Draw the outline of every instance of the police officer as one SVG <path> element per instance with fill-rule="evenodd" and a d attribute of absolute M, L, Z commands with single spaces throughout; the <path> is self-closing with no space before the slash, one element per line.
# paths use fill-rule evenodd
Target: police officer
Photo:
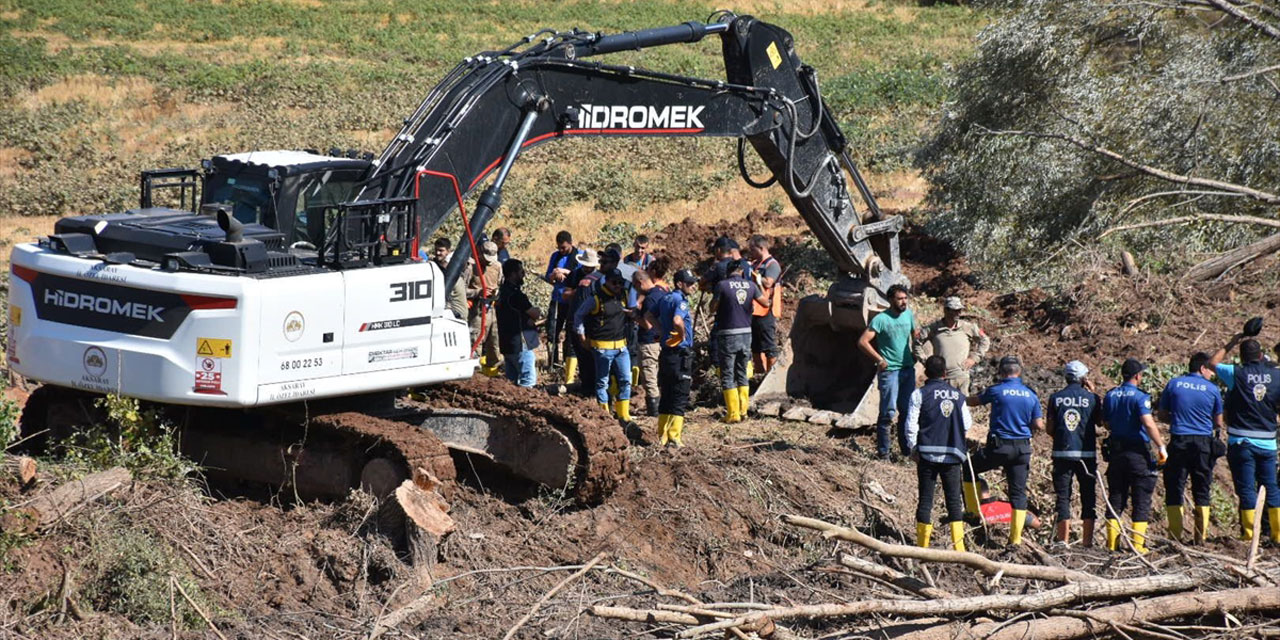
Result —
<path fill-rule="evenodd" d="M 947 366 L 943 357 L 935 355 L 926 359 L 924 366 L 927 381 L 922 387 L 913 391 L 909 400 L 905 429 L 905 437 L 913 459 L 917 461 L 917 473 L 919 501 L 916 513 L 917 545 L 929 548 L 932 529 L 932 502 L 937 479 L 941 477 L 953 549 L 964 551 L 962 467 L 967 456 L 965 435 L 972 422 L 965 395 L 946 380 Z"/>
<path fill-rule="evenodd" d="M 660 390 L 659 411 L 659 443 L 664 446 L 669 442 L 682 447 L 681 437 L 685 413 L 688 406 L 692 377 L 692 356 L 694 327 L 689 309 L 688 296 L 697 286 L 698 278 L 689 270 L 683 269 L 676 272 L 672 281 L 672 290 L 659 301 L 654 320 L 660 328 L 664 339 L 659 362 L 658 378 Z"/>
<path fill-rule="evenodd" d="M 1280 369 L 1263 361 L 1261 343 L 1242 334 L 1237 335 L 1211 358 L 1216 372 L 1228 389 L 1225 404 L 1225 420 L 1228 437 L 1228 460 L 1239 502 L 1242 539 L 1252 539 L 1258 485 L 1266 486 L 1266 507 L 1273 541 L 1280 542 L 1280 487 L 1277 482 L 1277 413 L 1280 408 Z M 1241 365 L 1218 364 L 1239 343 Z"/>
<path fill-rule="evenodd" d="M 596 399 L 603 409 L 609 410 L 609 382 L 611 373 L 618 385 L 617 400 L 613 407 L 617 417 L 625 423 L 631 422 L 630 407 L 631 373 L 630 356 L 626 343 L 626 320 L 627 314 L 625 280 L 616 266 L 603 271 L 603 282 L 591 291 L 590 297 L 582 301 L 574 321 L 574 328 L 583 342 L 588 345 L 594 357 L 594 379 Z"/>
<path fill-rule="evenodd" d="M 717 357 L 726 409 L 725 423 L 738 423 L 746 416 L 749 405 L 749 388 L 748 365 L 751 359 L 752 321 L 752 302 L 768 308 L 771 302 L 765 298 L 756 284 L 744 274 L 746 267 L 743 260 L 730 262 L 726 271 L 726 277 L 718 282 L 713 289 L 714 294 L 711 306 L 715 319 L 714 333 Z"/>
<path fill-rule="evenodd" d="M 977 518 L 980 508 L 976 475 L 998 467 L 1003 468 L 1008 486 L 1008 494 L 1013 510 L 1009 542 L 1013 545 L 1019 545 L 1026 520 L 1027 500 L 1026 484 L 1029 471 L 1032 431 L 1044 428 L 1044 422 L 1037 394 L 1021 381 L 1022 368 L 1019 358 L 1009 355 L 1000 360 L 998 372 L 1002 379 L 998 384 L 987 387 L 980 395 L 966 399 L 970 406 L 991 404 L 990 427 L 986 445 L 972 456 L 965 475 L 964 498 L 966 513 Z"/>
<path fill-rule="evenodd" d="M 1127 358 L 1121 367 L 1123 383 L 1107 392 L 1103 402 L 1103 420 L 1110 432 L 1108 440 L 1109 453 L 1107 474 L 1108 490 L 1108 515 L 1106 530 L 1108 550 L 1117 551 L 1120 532 L 1120 516 L 1132 498 L 1133 547 L 1139 553 L 1146 553 L 1146 533 L 1151 510 L 1151 500 L 1155 485 L 1155 470 L 1157 463 L 1163 464 L 1167 458 L 1167 451 L 1153 417 L 1150 396 L 1139 388 L 1146 365 L 1134 358 Z M 1152 460 L 1147 443 L 1154 443 L 1158 452 L 1157 460 Z"/>
<path fill-rule="evenodd" d="M 1096 431 L 1101 415 L 1100 407 L 1101 401 L 1087 375 L 1089 369 L 1081 362 L 1076 360 L 1067 363 L 1064 368 L 1065 388 L 1049 396 L 1046 425 L 1053 438 L 1052 461 L 1052 475 L 1056 498 L 1057 516 L 1055 539 L 1066 544 L 1069 538 L 1073 479 L 1078 483 L 1081 500 L 1082 546 L 1092 547 L 1096 517 L 1096 486 L 1097 472 L 1096 449 Z"/>
<path fill-rule="evenodd" d="M 1210 517 L 1210 490 L 1215 459 L 1212 449 L 1215 432 L 1223 427 L 1223 399 L 1218 387 L 1212 382 L 1214 371 L 1210 365 L 1212 356 L 1198 351 L 1190 359 L 1187 373 L 1168 381 L 1160 397 L 1158 414 L 1162 421 L 1170 424 L 1169 457 L 1163 472 L 1166 511 L 1170 535 L 1176 540 L 1181 540 L 1184 527 L 1183 492 L 1189 474 L 1195 510 L 1195 542 L 1203 543 L 1207 534 Z"/>

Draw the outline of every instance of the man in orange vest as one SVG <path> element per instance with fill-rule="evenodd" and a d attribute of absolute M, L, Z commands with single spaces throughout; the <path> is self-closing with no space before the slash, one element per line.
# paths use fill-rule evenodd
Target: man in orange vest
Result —
<path fill-rule="evenodd" d="M 781 316 L 782 307 L 780 278 L 782 274 L 782 268 L 778 260 L 771 255 L 768 241 L 763 235 L 753 235 L 748 242 L 748 254 L 751 260 L 752 276 L 760 288 L 763 297 L 772 303 L 768 306 L 753 302 L 752 315 L 752 350 L 757 370 L 767 373 L 777 361 L 778 347 L 776 332 L 777 319 Z"/>

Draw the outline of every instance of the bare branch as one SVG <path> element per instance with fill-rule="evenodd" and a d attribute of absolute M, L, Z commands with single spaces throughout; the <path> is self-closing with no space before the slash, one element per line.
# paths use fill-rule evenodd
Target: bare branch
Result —
<path fill-rule="evenodd" d="M 1231 76 L 1227 76 L 1219 79 L 1218 82 L 1225 83 L 1246 79 L 1275 71 L 1280 70 L 1280 65 L 1275 65 L 1266 67 L 1243 73 Z"/>
<path fill-rule="evenodd" d="M 1108 158 L 1145 174 L 1173 183 L 1190 185 L 1232 192 L 1269 204 L 1280 204 L 1280 195 L 1224 181 L 1184 175 L 1140 163 L 1109 149 L 1069 135 L 1021 130 L 994 130 L 984 129 L 984 135 L 1001 136 L 1014 136 L 1061 140 L 1080 148 Z"/>
<path fill-rule="evenodd" d="M 1247 24 L 1264 33 L 1273 39 L 1280 40 L 1280 29 L 1273 25 L 1263 21 L 1225 0 L 1207 0 L 1208 3 L 1223 12 L 1229 14 Z"/>
<path fill-rule="evenodd" d="M 1206 221 L 1246 224 L 1253 224 L 1271 227 L 1280 228 L 1280 220 L 1275 220 L 1252 216 L 1217 214 L 1195 214 L 1118 226 L 1107 229 L 1098 235 L 1098 240 L 1114 233 L 1144 228 L 1175 225 Z"/>

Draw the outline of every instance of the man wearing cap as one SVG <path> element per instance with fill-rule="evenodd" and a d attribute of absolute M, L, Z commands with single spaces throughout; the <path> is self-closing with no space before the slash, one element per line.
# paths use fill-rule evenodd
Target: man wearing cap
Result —
<path fill-rule="evenodd" d="M 710 309 L 715 318 L 714 335 L 717 346 L 717 362 L 720 372 L 723 395 L 726 405 L 725 423 L 736 423 L 745 418 L 749 407 L 749 386 L 748 367 L 751 357 L 751 311 L 753 302 L 768 307 L 769 301 L 764 297 L 755 283 L 744 275 L 745 267 L 744 261 L 730 261 L 726 271 L 726 277 L 715 285 Z"/>
<path fill-rule="evenodd" d="M 768 239 L 761 235 L 753 235 L 748 242 L 748 252 L 751 262 L 751 273 L 763 296 L 771 302 L 768 306 L 753 303 L 752 316 L 752 354 L 757 369 L 765 374 L 775 365 L 778 355 L 778 347 L 776 333 L 776 324 L 781 315 L 782 307 L 780 278 L 783 271 L 778 260 L 771 255 Z"/>
<path fill-rule="evenodd" d="M 637 270 L 633 278 L 633 287 L 643 296 L 637 314 L 639 367 L 645 393 L 646 414 L 651 417 L 659 415 L 659 365 L 664 337 L 658 319 L 658 306 L 663 298 L 670 292 L 670 286 L 666 284 L 667 260 L 653 260 L 645 269 Z"/>
<path fill-rule="evenodd" d="M 576 259 L 576 267 L 568 277 L 561 296 L 569 308 L 568 323 L 568 334 L 571 338 L 573 362 L 566 361 L 566 385 L 574 378 L 570 374 L 577 369 L 580 381 L 578 393 L 585 396 L 595 396 L 594 385 L 595 381 L 593 352 L 574 329 L 574 323 L 579 309 L 590 296 L 595 282 L 600 276 L 599 268 L 601 264 L 598 253 L 594 249 L 585 248 Z"/>
<path fill-rule="evenodd" d="M 970 394 L 970 370 L 978 360 L 985 356 L 990 346 L 990 339 L 977 324 L 960 318 L 966 306 L 960 297 L 952 296 L 943 299 L 943 317 L 923 328 L 916 348 L 915 357 L 921 360 L 932 354 L 941 355 L 947 364 L 947 380 L 965 393 Z"/>
<path fill-rule="evenodd" d="M 562 230 L 556 235 L 557 250 L 551 254 L 543 279 L 552 285 L 552 293 L 547 315 L 549 362 L 551 366 L 558 364 L 562 356 L 564 360 L 566 385 L 573 384 L 576 378 L 578 361 L 573 346 L 573 332 L 565 329 L 571 324 L 573 315 L 571 301 L 564 298 L 564 291 L 571 283 L 570 276 L 577 269 L 579 252 L 573 243 L 572 235 L 566 230 Z M 563 335 L 563 347 L 561 341 Z"/>
<path fill-rule="evenodd" d="M 1133 547 L 1139 553 L 1146 553 L 1145 543 L 1151 508 L 1151 502 L 1156 480 L 1155 471 L 1157 464 L 1163 464 L 1167 459 L 1167 451 L 1153 417 L 1150 396 L 1139 388 L 1146 365 L 1134 358 L 1129 358 L 1121 365 L 1123 383 L 1107 392 L 1103 401 L 1103 422 L 1109 428 L 1108 447 L 1109 452 L 1107 473 L 1108 507 L 1106 531 L 1108 549 L 1114 551 L 1119 548 L 1120 518 L 1130 500 L 1132 504 Z M 1147 443 L 1155 444 L 1157 456 L 1153 461 Z"/>
<path fill-rule="evenodd" d="M 953 549 L 965 551 L 963 513 L 962 466 L 967 457 L 965 435 L 972 422 L 965 395 L 946 381 L 946 364 L 942 357 L 934 355 L 926 359 L 924 366 L 927 382 L 911 393 L 905 426 L 906 439 L 912 458 L 916 460 L 919 500 L 916 513 L 917 545 L 929 548 L 932 529 L 932 502 L 937 479 L 941 478 Z"/>
<path fill-rule="evenodd" d="M 858 348 L 877 366 L 877 383 L 879 394 L 879 412 L 876 427 L 877 458 L 889 459 L 891 425 L 897 422 L 899 446 L 904 456 L 908 454 L 903 426 L 911 391 L 915 388 L 913 341 L 918 335 L 918 324 L 913 313 L 908 307 L 910 294 L 904 285 L 895 284 L 887 291 L 890 307 L 872 318 L 868 327 L 859 338 Z"/>
<path fill-rule="evenodd" d="M 501 375 L 499 359 L 498 336 L 496 330 L 496 316 L 492 309 L 492 303 L 502 282 L 502 272 L 497 259 L 497 245 L 491 241 L 485 241 L 481 247 L 481 253 L 474 265 L 466 290 L 469 308 L 468 314 L 472 343 L 482 339 L 482 349 L 481 374 L 491 377 Z"/>
<path fill-rule="evenodd" d="M 609 383 L 611 375 L 618 382 L 617 400 L 613 408 L 617 417 L 624 422 L 631 422 L 630 407 L 631 373 L 630 356 L 626 346 L 626 320 L 627 314 L 625 280 L 615 264 L 610 269 L 601 269 L 603 277 L 598 287 L 578 288 L 579 293 L 587 293 L 577 310 L 573 327 L 580 340 L 590 347 L 594 360 L 594 385 L 596 399 L 603 409 L 609 410 Z"/>
<path fill-rule="evenodd" d="M 1055 539 L 1063 543 L 1068 542 L 1072 517 L 1071 502 L 1073 478 L 1078 484 L 1081 499 L 1082 545 L 1092 547 L 1096 518 L 1096 483 L 1097 477 L 1096 432 L 1101 416 L 1101 401 L 1087 375 L 1089 370 L 1081 361 L 1073 360 L 1064 367 L 1065 388 L 1049 396 L 1046 415 L 1046 426 L 1053 438 L 1052 461 L 1052 475 L 1056 498 L 1057 516 Z"/>
<path fill-rule="evenodd" d="M 1239 503 L 1242 539 L 1252 539 L 1258 486 L 1266 487 L 1265 504 L 1273 541 L 1280 542 L 1280 486 L 1277 482 L 1277 414 L 1280 409 L 1280 368 L 1263 361 L 1261 343 L 1241 333 L 1236 335 L 1210 358 L 1215 371 L 1226 387 L 1225 417 L 1228 439 L 1228 460 Z M 1220 363 L 1238 343 L 1241 364 L 1233 365 Z"/>
<path fill-rule="evenodd" d="M 1187 373 L 1169 381 L 1160 396 L 1158 416 L 1171 425 L 1168 459 L 1163 472 L 1166 510 L 1170 537 L 1181 541 L 1184 527 L 1183 495 L 1188 476 L 1190 476 L 1195 515 L 1195 542 L 1203 543 L 1207 535 L 1210 517 L 1212 475 L 1216 459 L 1213 455 L 1212 442 L 1224 427 L 1222 394 L 1213 382 L 1214 372 L 1209 353 L 1197 352 L 1190 357 Z"/>
<path fill-rule="evenodd" d="M 660 391 L 658 428 L 660 445 L 671 443 L 682 447 L 681 436 L 691 388 L 693 357 L 692 353 L 694 327 L 689 309 L 688 296 L 697 286 L 697 277 L 688 269 L 680 269 L 673 277 L 672 290 L 659 301 L 656 310 L 656 317 L 650 317 L 649 322 L 657 324 L 663 337 L 663 345 L 660 356 L 658 376 Z"/>
<path fill-rule="evenodd" d="M 990 423 L 986 445 L 970 457 L 970 463 L 967 467 L 964 499 L 967 514 L 977 518 L 980 508 L 976 475 L 998 467 L 1003 469 L 1008 487 L 1008 495 L 1014 511 L 1009 540 L 1010 545 L 1020 545 L 1025 522 L 1028 499 L 1026 487 L 1031 454 L 1031 439 L 1033 431 L 1045 427 L 1037 394 L 1023 383 L 1021 378 L 1022 368 L 1018 357 L 1010 355 L 1001 359 L 998 370 L 1002 381 L 985 389 L 979 396 L 967 398 L 969 406 L 991 404 Z"/>

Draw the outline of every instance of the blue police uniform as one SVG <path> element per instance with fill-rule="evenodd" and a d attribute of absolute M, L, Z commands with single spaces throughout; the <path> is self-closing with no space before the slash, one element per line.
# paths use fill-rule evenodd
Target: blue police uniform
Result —
<path fill-rule="evenodd" d="M 971 457 L 971 470 L 966 468 L 967 482 L 976 483 L 976 475 L 998 467 L 1003 468 L 1008 486 L 1009 499 L 1014 510 L 1023 511 L 1027 509 L 1026 485 L 1031 454 L 1031 424 L 1043 416 L 1037 394 L 1023 383 L 1020 377 L 1011 377 L 986 388 L 979 396 L 979 404 L 991 404 L 990 427 L 986 445 Z M 975 505 L 966 505 L 971 511 Z"/>
<path fill-rule="evenodd" d="M 1280 485 L 1277 481 L 1277 413 L 1280 409 L 1280 368 L 1258 360 L 1249 364 L 1218 366 L 1219 375 L 1228 386 L 1225 409 L 1228 438 L 1228 460 L 1241 510 L 1254 510 L 1256 503 L 1258 486 L 1265 486 L 1267 490 L 1265 502 L 1271 524 L 1273 540 L 1280 540 L 1280 493 Z M 1228 369 L 1228 375 L 1221 375 L 1224 369 Z"/>
<path fill-rule="evenodd" d="M 1160 397 L 1159 408 L 1169 414 L 1171 438 L 1168 447 L 1168 459 L 1163 472 L 1166 508 L 1183 506 L 1183 495 L 1188 476 L 1191 480 L 1193 501 L 1197 507 L 1210 507 L 1213 465 L 1217 461 L 1212 456 L 1212 443 L 1215 421 L 1223 412 L 1223 401 L 1221 393 L 1215 384 L 1198 373 L 1188 373 L 1168 381 Z"/>
<path fill-rule="evenodd" d="M 659 301 L 657 311 L 663 344 L 659 362 L 658 376 L 660 392 L 659 414 L 683 417 L 687 411 L 692 378 L 693 322 L 685 294 L 675 287 Z M 681 319 L 686 330 L 681 342 L 673 347 L 665 342 L 675 328 L 675 319 L 678 315 Z"/>
<path fill-rule="evenodd" d="M 1109 519 L 1118 520 L 1132 498 L 1132 521 L 1145 523 L 1149 521 L 1152 495 L 1155 485 L 1155 464 L 1148 449 L 1148 437 L 1142 425 L 1142 417 L 1151 415 L 1152 407 L 1150 396 L 1128 381 L 1108 391 L 1103 402 L 1103 416 L 1110 430 L 1107 478 L 1108 482 Z"/>
<path fill-rule="evenodd" d="M 554 269 L 563 268 L 572 273 L 578 268 L 578 251 L 572 248 L 568 253 L 554 252 L 550 256 L 544 278 L 553 288 L 547 316 L 546 326 L 549 332 L 548 339 L 549 356 L 552 364 L 559 362 L 561 358 L 574 353 L 571 332 L 565 329 L 573 320 L 573 310 L 570 304 L 563 300 L 563 293 L 569 278 L 554 283 L 551 278 Z M 563 334 L 563 345 L 560 343 Z"/>
<path fill-rule="evenodd" d="M 1053 457 L 1052 477 L 1055 490 L 1058 521 L 1071 520 L 1072 479 L 1078 483 L 1081 497 L 1081 519 L 1093 521 L 1096 517 L 1096 482 L 1097 474 L 1096 451 L 1096 429 L 1100 419 L 1100 397 L 1086 389 L 1078 382 L 1072 382 L 1048 398 L 1048 414 L 1052 417 Z"/>

